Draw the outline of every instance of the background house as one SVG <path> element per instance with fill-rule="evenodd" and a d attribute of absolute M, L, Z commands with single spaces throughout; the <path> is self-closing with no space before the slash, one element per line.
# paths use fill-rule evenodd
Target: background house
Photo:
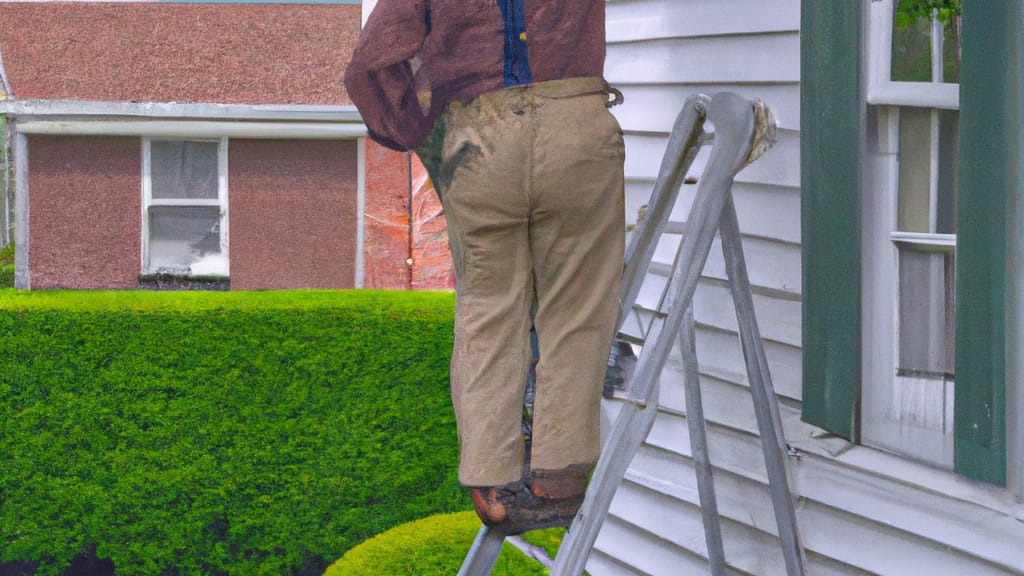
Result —
<path fill-rule="evenodd" d="M 341 77 L 359 32 L 360 6 L 349 4 L 199 4 L 59 2 L 27 3 L 0 3 L 0 47 L 7 94 L 0 107 L 8 119 L 15 187 L 16 283 L 21 288 L 128 288 L 153 285 L 170 277 L 230 279 L 232 289 L 327 288 L 447 288 L 452 283 L 443 227 L 437 228 L 439 209 L 422 170 L 408 155 L 392 153 L 364 140 L 365 128 L 344 92 Z"/>

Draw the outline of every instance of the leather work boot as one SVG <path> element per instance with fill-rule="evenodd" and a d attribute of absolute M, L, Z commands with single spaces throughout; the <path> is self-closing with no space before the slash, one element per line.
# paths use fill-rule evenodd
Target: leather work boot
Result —
<path fill-rule="evenodd" d="M 559 499 L 572 498 L 578 496 L 582 497 L 586 489 L 590 473 L 595 466 L 588 464 L 575 464 L 562 469 L 551 470 L 541 469 L 530 470 L 530 477 L 528 481 L 532 493 L 536 496 L 547 499 Z"/>
<path fill-rule="evenodd" d="M 503 531 L 506 535 L 513 535 L 532 530 L 556 527 L 569 527 L 583 502 L 588 476 L 592 466 L 586 465 L 574 465 L 562 470 L 531 470 L 529 483 L 518 482 L 492 487 L 471 488 L 470 492 L 476 512 L 484 524 Z"/>
<path fill-rule="evenodd" d="M 583 501 L 583 494 L 564 498 L 549 498 L 537 496 L 522 481 L 494 487 L 471 488 L 470 491 L 476 512 L 483 523 L 508 535 L 514 535 L 533 530 L 557 527 L 569 528 Z"/>

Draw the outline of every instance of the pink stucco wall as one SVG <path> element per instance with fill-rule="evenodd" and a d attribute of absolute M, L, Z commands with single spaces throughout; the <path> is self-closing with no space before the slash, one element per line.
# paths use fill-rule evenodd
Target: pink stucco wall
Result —
<path fill-rule="evenodd" d="M 231 284 L 232 290 L 311 288 L 350 288 L 354 286 L 357 218 L 357 151 L 355 141 L 281 141 L 231 140 L 229 144 L 229 221 Z"/>
<path fill-rule="evenodd" d="M 29 261 L 32 288 L 131 288 L 137 286 L 141 255 L 141 143 L 136 138 L 41 137 L 29 137 Z"/>

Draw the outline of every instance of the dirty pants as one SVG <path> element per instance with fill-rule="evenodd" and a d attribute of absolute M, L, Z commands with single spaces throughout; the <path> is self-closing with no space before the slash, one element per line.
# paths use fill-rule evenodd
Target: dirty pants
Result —
<path fill-rule="evenodd" d="M 621 129 L 607 107 L 601 78 L 575 78 L 504 89 L 450 104 L 442 119 L 446 126 L 441 162 L 447 177 L 442 196 L 457 280 L 455 343 L 451 365 L 451 390 L 460 440 L 459 481 L 465 486 L 494 486 L 522 479 L 525 446 L 521 428 L 525 385 L 532 356 L 529 331 L 534 326 L 539 346 L 532 437 L 532 469 L 558 471 L 574 465 L 593 466 L 600 454 L 599 408 L 605 368 L 617 313 L 624 244 L 623 168 L 624 150 Z"/>

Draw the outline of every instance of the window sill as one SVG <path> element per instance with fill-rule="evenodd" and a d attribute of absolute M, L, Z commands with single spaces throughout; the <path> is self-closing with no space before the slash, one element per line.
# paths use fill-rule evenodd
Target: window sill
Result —
<path fill-rule="evenodd" d="M 156 274 L 140 274 L 138 278 L 139 288 L 150 290 L 191 290 L 230 291 L 230 278 L 225 276 L 193 276 L 158 273 Z"/>

